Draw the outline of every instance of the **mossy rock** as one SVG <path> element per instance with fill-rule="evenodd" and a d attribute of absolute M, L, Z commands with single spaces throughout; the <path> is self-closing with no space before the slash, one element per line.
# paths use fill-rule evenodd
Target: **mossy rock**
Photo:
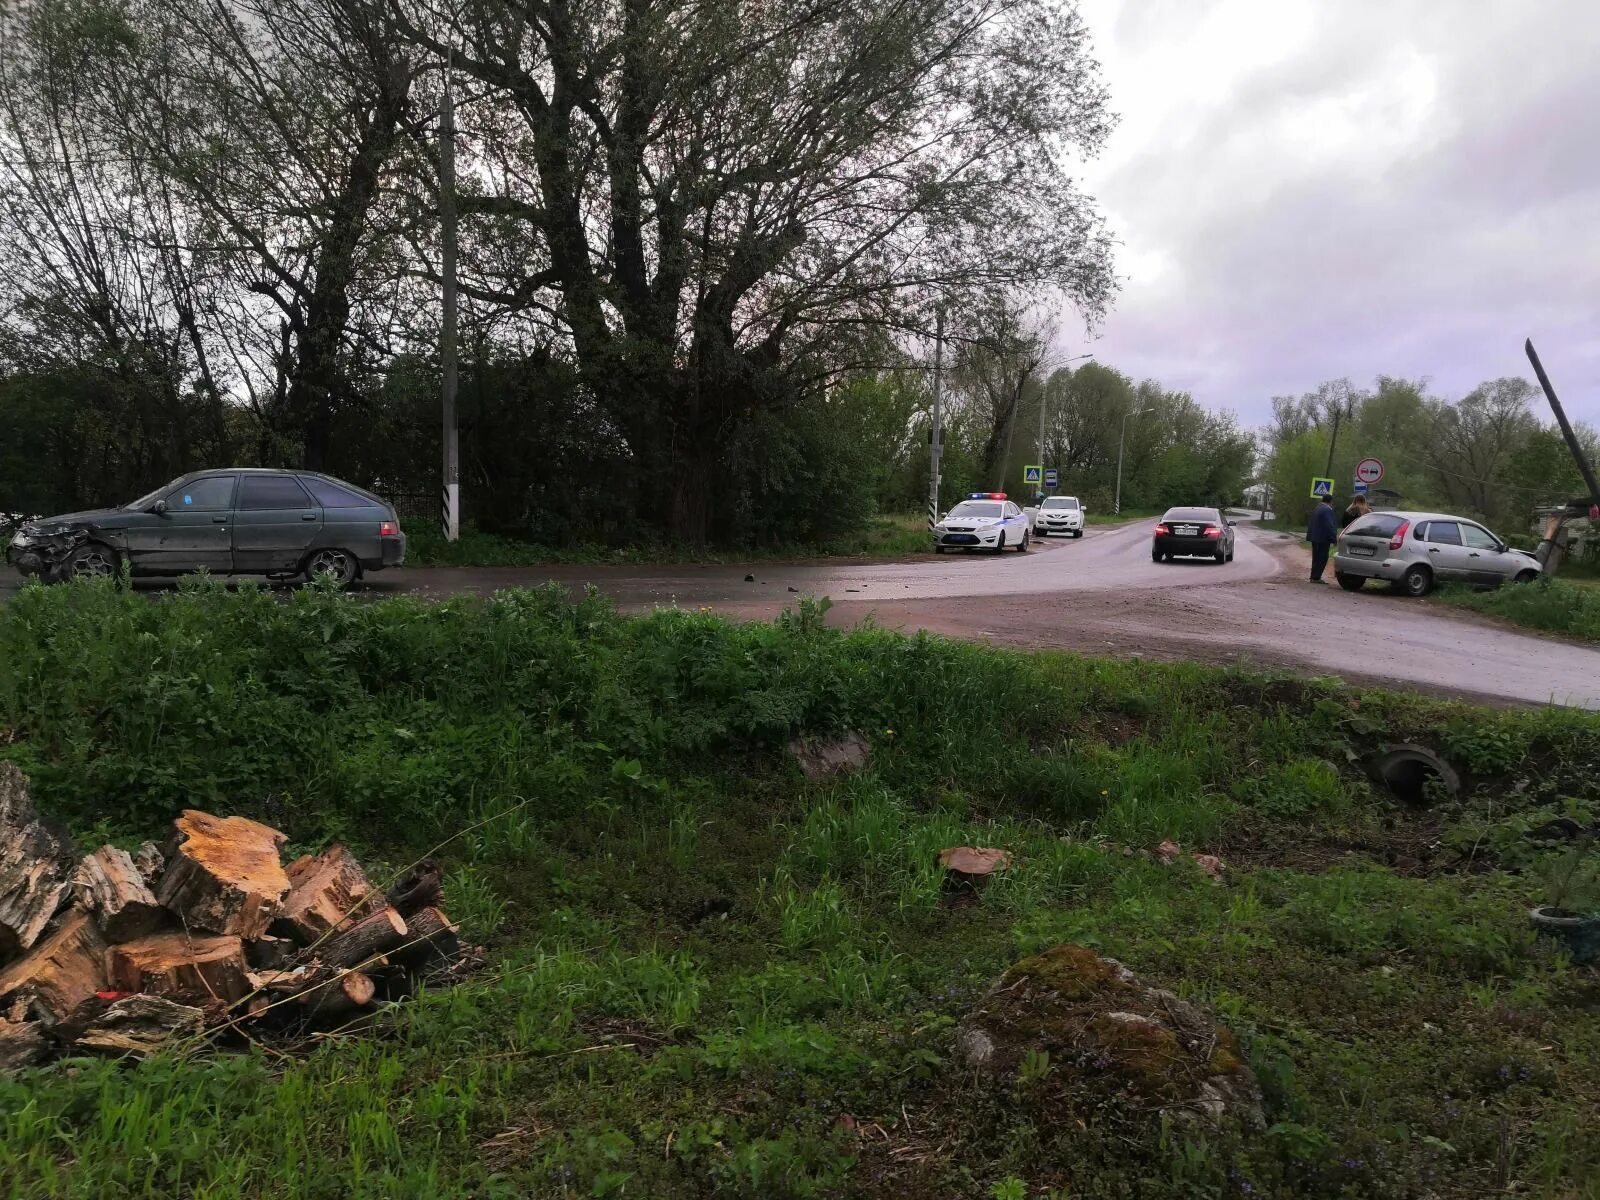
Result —
<path fill-rule="evenodd" d="M 1258 1129 L 1263 1123 L 1259 1088 L 1235 1036 L 1206 1012 L 1169 991 L 1145 985 L 1122 964 L 1078 945 L 1061 945 L 1012 965 L 988 992 L 957 1031 L 957 1052 L 968 1065 L 1015 1088 L 1019 1098 L 1059 1119 L 1082 1120 L 1101 1115 L 1147 1117 L 1161 1111 L 1190 1120 L 1237 1121 Z"/>

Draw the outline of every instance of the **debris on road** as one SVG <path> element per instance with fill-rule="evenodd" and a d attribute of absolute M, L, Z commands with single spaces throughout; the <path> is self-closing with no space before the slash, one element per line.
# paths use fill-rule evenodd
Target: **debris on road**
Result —
<path fill-rule="evenodd" d="M 337 844 L 283 866 L 278 856 L 286 835 L 251 819 L 187 810 L 178 819 L 166 854 L 147 844 L 134 855 L 107 845 L 75 861 L 70 839 L 38 821 L 21 771 L 0 763 L 0 1054 L 0 1070 L 22 1069 L 70 1051 L 141 1055 L 212 1030 L 237 1030 L 246 1024 L 285 1033 L 346 1023 L 384 1002 L 404 999 L 422 982 L 450 982 L 475 962 L 439 905 L 441 888 L 438 865 L 428 861 L 415 865 L 388 894 L 373 886 L 348 848 Z"/>

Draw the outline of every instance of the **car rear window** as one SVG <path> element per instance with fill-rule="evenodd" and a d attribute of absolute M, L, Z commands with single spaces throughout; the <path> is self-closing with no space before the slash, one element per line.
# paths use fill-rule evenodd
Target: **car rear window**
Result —
<path fill-rule="evenodd" d="M 1403 522 L 1403 518 L 1390 514 L 1371 514 L 1352 523 L 1345 532 L 1347 536 L 1361 536 L 1383 538 L 1392 538 Z"/>
<path fill-rule="evenodd" d="M 236 507 L 241 510 L 260 510 L 303 509 L 309 505 L 310 501 L 304 490 L 291 476 L 253 476 L 247 475 L 242 478 Z"/>
<path fill-rule="evenodd" d="M 303 481 L 311 490 L 320 504 L 328 508 L 350 508 L 373 507 L 374 501 L 351 490 L 327 480 L 307 476 Z"/>
<path fill-rule="evenodd" d="M 1215 509 L 1193 508 L 1175 508 L 1169 510 L 1162 519 L 1166 521 L 1205 522 L 1217 523 L 1221 518 Z"/>
<path fill-rule="evenodd" d="M 1045 509 L 1054 509 L 1077 510 L 1080 506 L 1077 498 L 1047 498 L 1041 506 Z"/>

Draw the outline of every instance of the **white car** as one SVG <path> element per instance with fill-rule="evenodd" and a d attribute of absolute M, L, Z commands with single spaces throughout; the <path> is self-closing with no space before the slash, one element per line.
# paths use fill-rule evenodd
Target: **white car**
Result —
<path fill-rule="evenodd" d="M 1008 499 L 1005 493 L 974 493 L 951 509 L 935 527 L 933 533 L 934 550 L 943 554 L 947 548 L 988 549 L 998 553 L 1010 546 L 1023 553 L 1028 549 L 1031 531 L 1029 518 L 1018 505 Z"/>
<path fill-rule="evenodd" d="M 1060 533 L 1079 538 L 1083 536 L 1086 511 L 1075 496 L 1052 496 L 1044 499 L 1039 506 L 1034 528 L 1040 537 Z"/>

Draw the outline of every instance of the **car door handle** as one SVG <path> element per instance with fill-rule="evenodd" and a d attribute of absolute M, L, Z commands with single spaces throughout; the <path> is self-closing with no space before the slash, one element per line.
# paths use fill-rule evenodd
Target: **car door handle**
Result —
<path fill-rule="evenodd" d="M 226 524 L 228 519 L 224 516 L 214 516 L 211 521 L 216 524 Z"/>
<path fill-rule="evenodd" d="M 1431 554 L 1436 554 L 1440 552 L 1437 548 L 1430 547 L 1428 552 Z"/>
<path fill-rule="evenodd" d="M 1481 556 L 1478 552 L 1469 552 L 1469 556 L 1476 558 Z"/>
<path fill-rule="evenodd" d="M 306 513 L 301 516 L 301 521 L 313 521 L 317 519 L 316 513 Z"/>

